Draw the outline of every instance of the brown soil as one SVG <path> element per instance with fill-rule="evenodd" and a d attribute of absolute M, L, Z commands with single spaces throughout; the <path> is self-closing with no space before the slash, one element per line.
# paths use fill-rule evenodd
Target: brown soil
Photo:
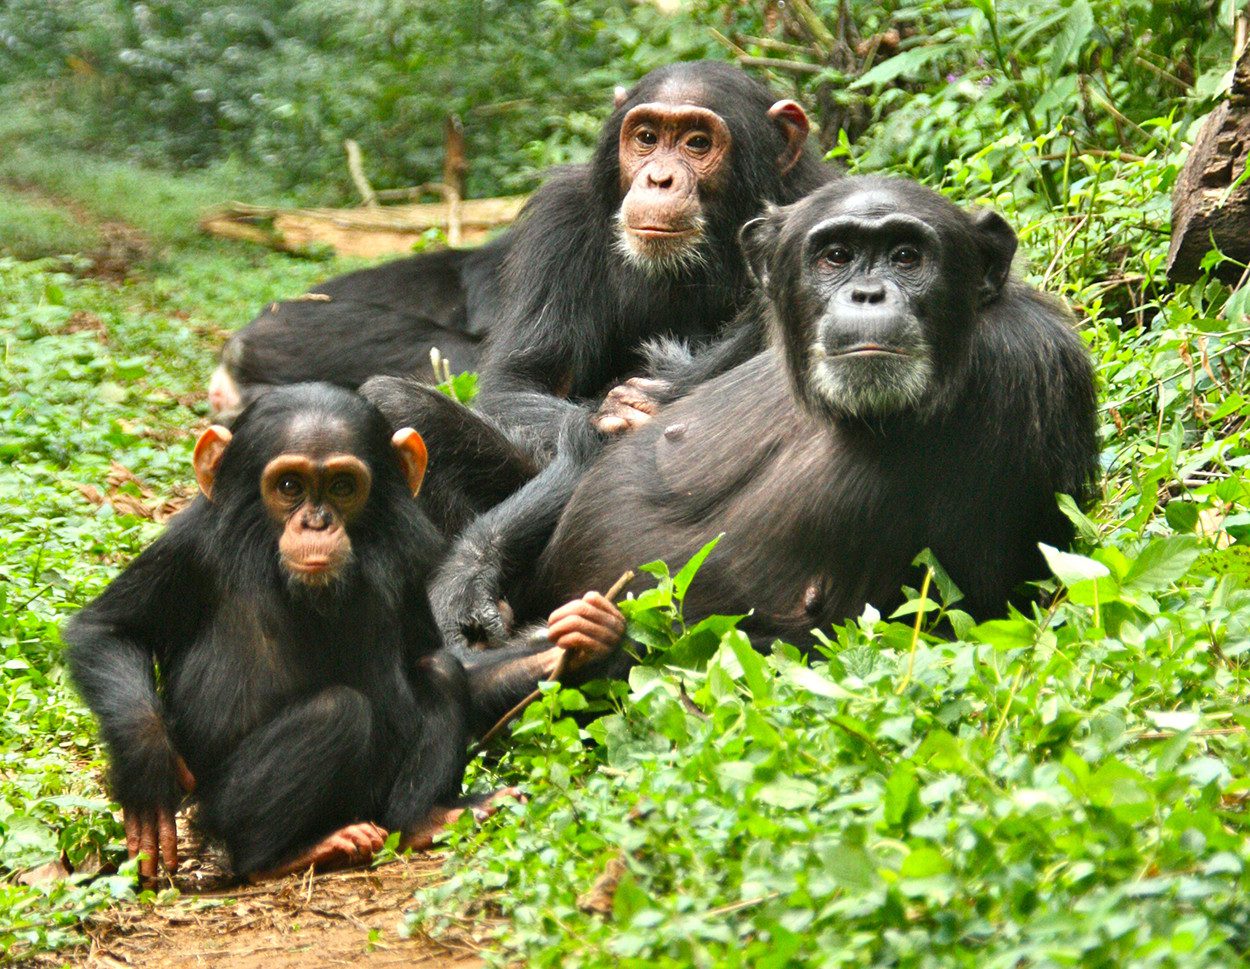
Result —
<path fill-rule="evenodd" d="M 478 948 L 467 940 L 404 939 L 399 931 L 405 909 L 411 907 L 414 891 L 440 879 L 444 857 L 437 854 L 414 855 L 376 868 L 292 876 L 255 886 L 239 884 L 221 868 L 222 858 L 212 847 L 203 845 L 180 816 L 179 847 L 182 860 L 173 882 L 182 894 L 172 903 L 147 906 L 131 905 L 108 912 L 87 927 L 89 946 L 32 961 L 34 966 L 81 966 L 93 969 L 189 969 L 193 967 L 221 967 L 231 969 L 287 969 L 343 966 L 472 969 L 482 965 Z"/>

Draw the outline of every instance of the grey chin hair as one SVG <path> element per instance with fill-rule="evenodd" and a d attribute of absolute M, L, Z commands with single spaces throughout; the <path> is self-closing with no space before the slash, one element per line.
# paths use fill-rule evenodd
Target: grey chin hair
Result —
<path fill-rule="evenodd" d="M 706 219 L 701 214 L 692 227 L 696 231 L 693 236 L 676 244 L 663 243 L 658 246 L 645 246 L 633 237 L 625 227 L 623 211 L 618 209 L 616 216 L 616 236 L 613 247 L 630 265 L 651 276 L 674 276 L 709 265 L 709 258 L 704 244 Z"/>
<path fill-rule="evenodd" d="M 814 346 L 809 349 L 809 361 L 806 373 L 806 382 L 810 392 L 825 405 L 840 413 L 864 419 L 885 416 L 905 410 L 922 408 L 934 377 L 934 367 L 928 356 L 913 360 L 902 374 L 888 381 L 865 379 L 848 379 L 847 375 L 832 372 L 824 365 L 826 358 L 823 347 Z"/>

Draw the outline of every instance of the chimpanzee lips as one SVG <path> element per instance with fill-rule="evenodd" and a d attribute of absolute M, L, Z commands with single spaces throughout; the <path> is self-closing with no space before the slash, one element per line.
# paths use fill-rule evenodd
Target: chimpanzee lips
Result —
<path fill-rule="evenodd" d="M 644 238 L 674 238 L 692 236 L 698 233 L 697 227 L 690 226 L 677 228 L 651 225 L 635 226 L 631 225 L 626 227 L 629 232 Z"/>
<path fill-rule="evenodd" d="M 818 357 L 861 357 L 888 355 L 907 357 L 913 355 L 908 350 L 898 347 L 873 343 L 861 343 L 846 347 L 841 347 L 831 350 L 819 345 L 813 348 L 814 355 Z"/>

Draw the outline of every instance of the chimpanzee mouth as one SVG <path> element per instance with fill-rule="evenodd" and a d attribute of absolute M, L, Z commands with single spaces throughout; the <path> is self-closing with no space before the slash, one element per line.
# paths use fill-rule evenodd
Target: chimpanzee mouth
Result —
<path fill-rule="evenodd" d="M 675 228 L 655 226 L 627 226 L 627 231 L 644 239 L 672 239 L 693 237 L 699 234 L 699 229 L 695 227 Z"/>
<path fill-rule="evenodd" d="M 652 276 L 678 275 L 705 265 L 708 257 L 703 244 L 705 233 L 702 218 L 680 227 L 651 224 L 629 225 L 622 214 L 618 214 L 616 248 L 630 264 Z"/>
<path fill-rule="evenodd" d="M 909 357 L 914 355 L 907 350 L 899 347 L 870 343 L 864 343 L 830 351 L 819 345 L 815 350 L 818 356 L 835 358 L 858 357 L 890 356 Z"/>

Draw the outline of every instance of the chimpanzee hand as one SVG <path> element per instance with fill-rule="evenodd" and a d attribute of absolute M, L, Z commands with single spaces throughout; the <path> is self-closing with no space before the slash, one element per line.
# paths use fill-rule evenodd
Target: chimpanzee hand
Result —
<path fill-rule="evenodd" d="M 159 804 L 140 806 L 123 806 L 123 822 L 129 859 L 133 859 L 142 852 L 145 856 L 138 865 L 141 880 L 150 881 L 156 878 L 160 862 L 170 874 L 176 870 L 178 863 L 176 821 L 176 808 Z M 194 792 L 196 784 L 195 779 L 181 756 L 175 755 L 174 771 L 178 785 L 186 794 Z"/>
<path fill-rule="evenodd" d="M 596 414 L 592 418 L 593 425 L 601 432 L 607 434 L 617 434 L 635 430 L 650 421 L 660 410 L 662 395 L 671 388 L 667 381 L 635 377 L 613 388 L 605 398 Z"/>
<path fill-rule="evenodd" d="M 457 655 L 463 657 L 467 652 L 500 647 L 506 643 L 511 631 L 511 609 L 500 596 L 498 571 L 494 566 L 457 561 L 458 555 L 454 552 L 429 586 L 431 606 L 447 646 Z"/>
<path fill-rule="evenodd" d="M 575 670 L 589 662 L 603 657 L 615 651 L 625 634 L 625 620 L 618 608 L 602 594 L 592 591 L 554 610 L 548 618 L 547 638 L 558 647 L 568 651 L 566 670 Z"/>

